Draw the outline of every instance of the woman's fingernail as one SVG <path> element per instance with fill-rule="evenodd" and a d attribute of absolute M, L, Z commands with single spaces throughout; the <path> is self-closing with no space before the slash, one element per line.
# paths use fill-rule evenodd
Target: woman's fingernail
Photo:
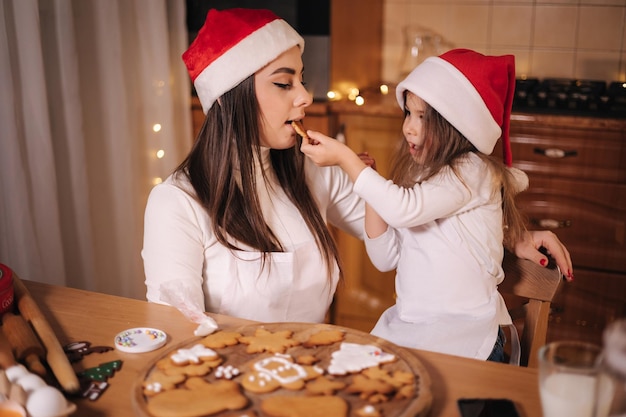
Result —
<path fill-rule="evenodd" d="M 542 266 L 546 266 L 547 263 L 547 259 L 543 258 L 545 259 L 541 259 L 540 262 L 540 263 Z"/>
<path fill-rule="evenodd" d="M 574 276 L 572 272 L 569 269 L 567 275 L 569 281 L 573 281 L 574 280 Z"/>

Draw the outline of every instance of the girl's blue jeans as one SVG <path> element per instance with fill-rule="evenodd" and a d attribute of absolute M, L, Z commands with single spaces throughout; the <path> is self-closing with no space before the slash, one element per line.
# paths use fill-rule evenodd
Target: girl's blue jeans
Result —
<path fill-rule="evenodd" d="M 505 354 L 504 350 L 504 346 L 506 342 L 506 336 L 503 331 L 501 327 L 500 327 L 498 332 L 498 336 L 496 342 L 492 351 L 490 355 L 487 359 L 488 361 L 501 362 L 506 362 Z"/>

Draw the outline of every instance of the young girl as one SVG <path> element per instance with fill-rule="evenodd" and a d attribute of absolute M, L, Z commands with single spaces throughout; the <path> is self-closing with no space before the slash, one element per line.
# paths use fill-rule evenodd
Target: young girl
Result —
<path fill-rule="evenodd" d="M 396 304 L 382 314 L 372 333 L 401 345 L 480 359 L 502 360 L 500 325 L 511 323 L 505 304 L 497 289 L 504 276 L 502 268 L 503 244 L 511 248 L 526 231 L 514 203 L 514 194 L 527 187 L 527 177 L 520 171 L 506 166 L 497 158 L 490 156 L 497 141 L 502 135 L 506 161 L 510 163 L 508 129 L 515 81 L 514 56 L 485 56 L 470 50 L 453 50 L 441 56 L 429 58 L 397 86 L 397 101 L 406 114 L 402 128 L 405 139 L 392 173 L 392 181 L 387 180 L 370 168 L 346 146 L 314 132 L 309 135 L 315 142 L 303 144 L 301 150 L 320 166 L 338 164 L 354 182 L 354 191 L 367 202 L 365 224 L 367 252 L 372 262 L 381 271 L 396 270 Z"/>
<path fill-rule="evenodd" d="M 331 224 L 359 238 L 363 237 L 364 203 L 352 190 L 352 182 L 339 167 L 318 167 L 299 152 L 299 139 L 290 122 L 303 119 L 312 100 L 304 85 L 302 58 L 304 40 L 287 23 L 268 10 L 228 9 L 209 11 L 204 26 L 183 56 L 206 115 L 205 123 L 190 153 L 174 173 L 151 191 L 145 212 L 143 257 L 148 301 L 174 305 L 185 313 L 210 312 L 267 322 L 285 321 L 322 322 L 333 298 L 340 273 L 337 250 L 326 224 Z M 517 253 L 539 262 L 547 258 L 535 249 L 541 245 L 549 247 L 565 265 L 568 261 L 566 250 L 553 233 L 538 232 L 527 236 L 516 244 Z"/>

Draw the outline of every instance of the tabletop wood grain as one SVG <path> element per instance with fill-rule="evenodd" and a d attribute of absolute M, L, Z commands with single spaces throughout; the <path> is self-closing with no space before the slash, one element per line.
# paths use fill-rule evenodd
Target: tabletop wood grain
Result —
<path fill-rule="evenodd" d="M 196 326 L 174 308 L 138 300 L 82 290 L 39 283 L 25 280 L 24 283 L 46 316 L 62 345 L 72 342 L 87 341 L 93 346 L 114 346 L 114 338 L 117 333 L 133 327 L 153 327 L 164 331 L 169 336 L 165 348 L 182 342 L 192 337 Z M 455 402 L 460 398 L 508 398 L 514 401 L 520 412 L 521 417 L 537 417 L 542 415 L 539 398 L 537 370 L 468 359 L 418 350 L 407 350 L 419 359 L 431 378 L 433 398 L 430 416 L 460 416 Z M 134 416 L 131 402 L 133 385 L 137 377 L 161 353 L 161 349 L 152 352 L 142 353 L 125 353 L 115 349 L 104 353 L 90 353 L 74 364 L 77 372 L 116 360 L 122 360 L 122 367 L 109 378 L 109 387 L 96 401 L 83 398 L 71 398 L 77 406 L 76 417 L 117 417 Z M 226 329 L 240 326 L 250 322 L 232 317 L 212 314 L 221 328 Z"/>

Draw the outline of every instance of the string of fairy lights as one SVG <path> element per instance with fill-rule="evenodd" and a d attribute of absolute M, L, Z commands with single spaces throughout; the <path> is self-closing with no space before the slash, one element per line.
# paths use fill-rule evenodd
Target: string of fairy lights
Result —
<path fill-rule="evenodd" d="M 359 88 L 353 86 L 349 87 L 345 87 L 343 90 L 343 94 L 339 89 L 335 90 L 327 91 L 327 98 L 331 101 L 338 101 L 344 99 L 344 97 L 351 101 L 353 101 L 357 106 L 361 106 L 365 105 L 366 100 Z M 386 84 L 381 84 L 377 89 L 380 94 L 385 95 L 389 94 L 389 86 Z"/>
<path fill-rule="evenodd" d="M 168 117 L 164 108 L 166 100 L 170 100 L 169 93 L 166 88 L 166 83 L 163 79 L 157 78 L 152 81 L 152 91 L 154 95 L 154 99 L 149 104 L 149 113 L 147 113 L 151 125 L 150 129 L 149 144 L 150 153 L 152 161 L 150 168 L 151 185 L 156 185 L 162 183 L 164 179 L 166 150 L 166 130 L 171 134 L 171 129 L 166 129 Z M 153 161 L 160 162 L 155 164 Z M 169 119 L 171 120 L 171 114 Z"/>

